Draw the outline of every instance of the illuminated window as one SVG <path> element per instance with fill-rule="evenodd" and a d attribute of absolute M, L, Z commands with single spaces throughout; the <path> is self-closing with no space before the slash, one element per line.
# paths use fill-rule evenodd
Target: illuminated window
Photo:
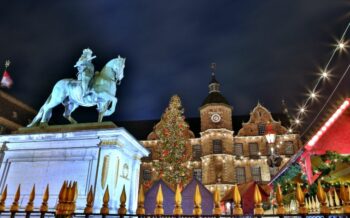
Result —
<path fill-rule="evenodd" d="M 239 156 L 243 156 L 243 144 L 241 143 L 237 143 L 235 144 L 234 145 L 234 155 Z"/>
<path fill-rule="evenodd" d="M 201 149 L 201 145 L 197 144 L 198 145 L 193 145 L 192 150 L 192 154 L 193 160 L 200 160 L 202 153 Z"/>
<path fill-rule="evenodd" d="M 193 169 L 193 177 L 197 179 L 198 181 L 202 181 L 202 170 L 200 169 Z"/>
<path fill-rule="evenodd" d="M 264 123 L 260 123 L 259 125 L 258 123 L 258 135 L 265 135 L 265 133 L 266 125 Z"/>
<path fill-rule="evenodd" d="M 236 182 L 239 184 L 245 183 L 246 181 L 245 171 L 245 167 L 236 167 Z"/>
<path fill-rule="evenodd" d="M 258 166 L 252 166 L 251 169 L 251 173 L 253 181 L 259 182 L 260 180 L 261 182 L 261 168 Z"/>
<path fill-rule="evenodd" d="M 289 141 L 285 142 L 285 154 L 288 155 L 293 155 L 294 153 L 294 145 L 292 141 Z"/>
<path fill-rule="evenodd" d="M 152 176 L 151 174 L 151 170 L 147 169 L 144 169 L 143 172 L 143 179 L 144 181 L 148 181 L 151 180 Z"/>
<path fill-rule="evenodd" d="M 216 139 L 212 141 L 213 145 L 213 153 L 215 154 L 219 154 L 223 153 L 222 148 L 222 140 L 221 140 Z"/>
<path fill-rule="evenodd" d="M 250 156 L 251 156 L 253 157 L 258 156 L 259 152 L 259 147 L 257 143 L 249 143 L 249 148 Z"/>

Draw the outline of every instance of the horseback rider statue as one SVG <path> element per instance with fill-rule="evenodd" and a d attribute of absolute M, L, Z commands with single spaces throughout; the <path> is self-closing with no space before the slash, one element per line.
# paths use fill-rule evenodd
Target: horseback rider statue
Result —
<path fill-rule="evenodd" d="M 91 87 L 91 86 L 90 82 L 93 77 L 95 72 L 94 69 L 94 65 L 92 64 L 92 60 L 97 57 L 96 56 L 92 56 L 92 52 L 93 53 L 91 49 L 87 48 L 88 49 L 84 49 L 81 56 L 74 66 L 78 69 L 77 78 L 81 85 L 82 90 L 81 97 L 85 96 Z"/>
<path fill-rule="evenodd" d="M 51 93 L 33 120 L 27 127 L 31 127 L 40 124 L 47 124 L 51 117 L 53 108 L 62 103 L 65 109 L 63 116 L 72 123 L 76 123 L 76 122 L 71 115 L 79 106 L 89 107 L 96 106 L 98 113 L 98 122 L 102 122 L 103 117 L 112 115 L 114 113 L 118 99 L 116 97 L 117 88 L 124 76 L 125 59 L 119 56 L 108 61 L 99 73 L 95 73 L 92 61 L 95 57 L 91 49 L 84 49 L 81 56 L 74 66 L 78 69 L 77 80 L 73 79 L 61 79 L 55 84 Z"/>

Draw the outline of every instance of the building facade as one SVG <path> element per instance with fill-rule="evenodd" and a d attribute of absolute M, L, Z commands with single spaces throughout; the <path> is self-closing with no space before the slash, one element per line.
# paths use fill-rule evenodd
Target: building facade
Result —
<path fill-rule="evenodd" d="M 288 132 L 286 127 L 282 125 L 281 121 L 275 121 L 270 112 L 263 106 L 259 102 L 250 114 L 248 121 L 241 123 L 242 127 L 235 133 L 233 126 L 233 115 L 234 109 L 220 92 L 220 83 L 216 80 L 214 72 L 210 83 L 208 96 L 204 100 L 199 110 L 200 118 L 200 132 L 198 137 L 193 136 L 190 140 L 192 148 L 192 160 L 187 163 L 187 167 L 192 172 L 192 176 L 201 181 L 209 190 L 213 191 L 218 186 L 222 193 L 231 188 L 235 184 L 240 184 L 254 180 L 254 181 L 266 183 L 270 181 L 272 176 L 280 169 L 299 148 L 301 144 L 299 135 Z M 156 149 L 158 142 L 152 131 L 146 140 L 141 141 L 147 149 L 151 152 L 149 157 L 143 159 L 140 173 L 141 183 L 145 184 L 149 184 L 158 179 L 158 174 L 153 167 L 153 163 L 158 160 Z M 275 166 L 271 167 L 271 162 L 275 161 L 277 156 L 280 163 Z M 274 141 L 267 142 L 267 134 L 272 134 Z"/>
<path fill-rule="evenodd" d="M 8 94 L 3 91 L 0 91 L 0 134 L 8 134 L 16 130 L 21 127 L 26 126 L 36 114 L 38 112 L 32 108 L 21 101 Z"/>

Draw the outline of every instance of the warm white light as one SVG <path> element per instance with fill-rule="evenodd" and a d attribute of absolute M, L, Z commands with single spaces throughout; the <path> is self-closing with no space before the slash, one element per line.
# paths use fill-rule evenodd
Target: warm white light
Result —
<path fill-rule="evenodd" d="M 322 77 L 326 79 L 327 77 L 328 79 L 329 73 L 327 71 L 323 71 L 321 75 L 322 75 Z"/>
<path fill-rule="evenodd" d="M 231 209 L 231 204 L 232 203 L 228 202 L 226 204 L 226 208 L 229 212 L 230 207 Z"/>
<path fill-rule="evenodd" d="M 289 133 L 292 133 L 293 131 L 290 127 L 288 130 Z"/>
<path fill-rule="evenodd" d="M 342 41 L 341 40 L 338 44 L 338 48 L 341 50 L 345 49 L 346 46 L 344 42 Z"/>
<path fill-rule="evenodd" d="M 300 109 L 300 113 L 305 113 L 306 110 L 304 106 L 303 105 Z"/>
<path fill-rule="evenodd" d="M 276 134 L 272 134 L 270 133 L 265 135 L 266 139 L 269 144 L 273 144 L 274 143 L 276 138 Z"/>
<path fill-rule="evenodd" d="M 296 119 L 295 122 L 296 124 L 300 124 L 301 121 L 298 119 Z"/>

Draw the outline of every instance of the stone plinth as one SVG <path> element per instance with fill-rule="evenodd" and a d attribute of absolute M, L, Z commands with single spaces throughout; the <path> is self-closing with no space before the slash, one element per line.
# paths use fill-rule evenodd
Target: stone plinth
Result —
<path fill-rule="evenodd" d="M 78 181 L 78 189 L 77 210 L 83 210 L 86 204 L 86 196 L 91 185 L 93 186 L 95 195 L 94 209 L 97 213 L 101 207 L 104 192 L 108 185 L 110 196 L 109 208 L 115 213 L 120 204 L 119 199 L 124 184 L 127 196 L 127 201 L 126 205 L 128 212 L 132 213 L 136 212 L 139 180 L 140 158 L 148 155 L 148 151 L 131 135 L 125 129 L 110 122 L 102 123 L 81 124 L 26 128 L 20 129 L 16 134 L 0 136 L 0 142 L 3 146 L 2 162 L 0 170 L 0 186 L 1 190 L 8 184 L 8 197 L 7 204 L 11 203 L 17 187 L 21 183 L 21 192 L 20 207 L 25 208 L 33 183 L 36 187 L 36 198 L 34 203 L 35 207 L 39 207 L 41 203 L 41 197 L 48 183 L 50 187 L 49 207 L 54 209 L 58 200 L 58 194 L 64 180 Z"/>

